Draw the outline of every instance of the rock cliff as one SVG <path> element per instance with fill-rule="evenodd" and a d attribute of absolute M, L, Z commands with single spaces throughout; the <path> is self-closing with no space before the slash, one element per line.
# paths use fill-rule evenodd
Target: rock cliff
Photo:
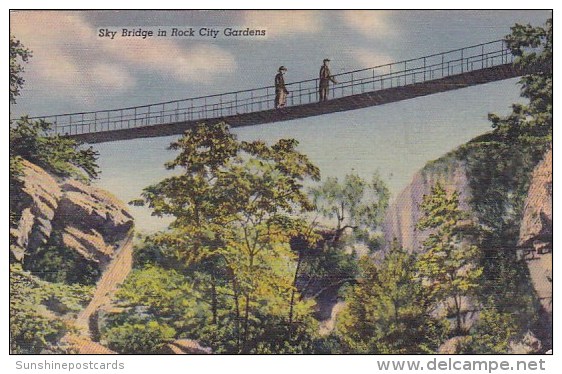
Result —
<path fill-rule="evenodd" d="M 535 168 L 530 178 L 530 185 L 526 198 L 521 222 L 517 248 L 507 248 L 503 250 L 517 250 L 524 258 L 528 268 L 531 281 L 542 307 L 539 317 L 540 323 L 520 342 L 514 342 L 510 347 L 511 353 L 526 353 L 548 350 L 552 345 L 552 229 L 552 149 L 545 154 L 544 158 Z M 457 190 L 460 194 L 460 208 L 471 213 L 470 201 L 472 197 L 466 165 L 453 152 L 436 161 L 428 163 L 422 170 L 415 174 L 410 184 L 400 193 L 389 207 L 383 223 L 383 231 L 387 247 L 395 239 L 405 248 L 411 251 L 418 251 L 430 232 L 421 232 L 414 227 L 422 215 L 418 207 L 424 195 L 428 194 L 435 183 L 440 181 L 448 191 Z M 443 346 L 443 352 L 449 352 L 458 343 L 455 339 Z M 539 340 L 534 339 L 534 333 Z"/>
<path fill-rule="evenodd" d="M 78 354 L 102 354 L 115 353 L 102 345 L 91 340 L 88 324 L 99 308 L 108 302 L 111 295 L 128 274 L 132 265 L 132 235 L 133 219 L 123 203 L 106 191 L 71 179 L 62 179 L 54 177 L 38 166 L 23 160 L 23 192 L 17 206 L 21 207 L 20 219 L 11 229 L 11 251 L 13 258 L 38 276 L 48 278 L 48 272 L 62 274 L 71 269 L 73 278 L 58 277 L 45 280 L 69 283 L 85 281 L 97 284 L 91 301 L 73 321 L 67 320 L 73 316 L 62 316 L 77 330 L 64 336 L 60 343 Z M 84 277 L 86 273 L 97 275 L 94 279 Z M 52 256 L 58 256 L 58 262 L 54 261 Z"/>
<path fill-rule="evenodd" d="M 544 158 L 536 167 L 533 172 L 528 194 L 525 203 L 518 244 L 521 253 L 524 257 L 528 267 L 531 280 L 542 307 L 538 334 L 546 347 L 550 347 L 552 338 L 552 260 L 553 237 L 552 214 L 553 202 L 552 192 L 553 178 L 552 149 L 546 153 Z"/>
<path fill-rule="evenodd" d="M 419 251 L 422 244 L 430 232 L 421 232 L 414 227 L 421 217 L 419 207 L 424 195 L 430 194 L 432 187 L 439 181 L 449 193 L 454 190 L 460 192 L 460 208 L 467 211 L 470 194 L 464 164 L 460 161 L 446 157 L 437 161 L 430 163 L 420 171 L 414 175 L 412 181 L 396 198 L 387 211 L 383 225 L 383 230 L 386 244 L 389 245 L 395 238 L 401 246 L 410 251 Z"/>
<path fill-rule="evenodd" d="M 25 262 L 25 257 L 32 257 L 40 248 L 52 245 L 69 249 L 88 262 L 93 263 L 103 271 L 114 256 L 120 242 L 126 238 L 129 231 L 133 226 L 133 218 L 128 212 L 125 205 L 106 191 L 71 179 L 60 180 L 52 176 L 41 168 L 27 161 L 23 161 L 23 192 L 21 216 L 16 226 L 11 228 L 11 235 L 15 240 L 11 248 L 12 254 L 17 260 Z"/>

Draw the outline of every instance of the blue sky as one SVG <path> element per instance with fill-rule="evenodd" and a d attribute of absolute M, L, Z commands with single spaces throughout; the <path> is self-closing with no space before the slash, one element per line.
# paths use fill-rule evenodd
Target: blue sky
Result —
<path fill-rule="evenodd" d="M 287 65 L 286 83 L 316 77 L 323 58 L 331 57 L 332 71 L 336 73 L 429 54 L 503 38 L 514 23 L 542 24 L 552 13 L 548 11 L 183 11 L 114 11 L 54 12 L 19 12 L 11 14 L 11 32 L 33 51 L 33 57 L 26 67 L 24 89 L 16 105 L 11 107 L 12 116 L 21 114 L 40 115 L 116 108 L 270 85 L 279 65 Z M 366 177 L 378 170 L 395 194 L 406 185 L 420 167 L 473 137 L 490 129 L 487 117 L 488 112 L 507 113 L 511 103 L 519 100 L 516 79 L 508 80 L 366 109 L 236 130 L 240 138 L 274 141 L 282 137 L 294 137 L 300 141 L 301 147 L 320 167 L 323 175 L 343 176 L 352 169 Z M 97 183 L 126 201 L 138 196 L 142 188 L 166 175 L 161 165 L 174 155 L 164 149 L 173 138 L 158 138 L 95 145 L 100 152 L 101 178 Z M 99 28 L 146 27 L 172 27 L 246 27 L 267 29 L 267 38 L 122 39 L 97 38 Z M 133 208 L 139 229 L 147 231 L 163 228 L 166 223 L 150 218 L 147 209 Z"/>

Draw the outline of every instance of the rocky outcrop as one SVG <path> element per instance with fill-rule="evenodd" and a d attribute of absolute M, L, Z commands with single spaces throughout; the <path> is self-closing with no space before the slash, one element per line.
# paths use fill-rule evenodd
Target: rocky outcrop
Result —
<path fill-rule="evenodd" d="M 69 334 L 63 338 L 63 344 L 67 344 L 71 350 L 77 354 L 115 354 L 117 353 L 104 346 L 85 337 L 77 335 Z"/>
<path fill-rule="evenodd" d="M 531 183 L 526 201 L 525 202 L 523 217 L 521 225 L 518 246 L 534 250 L 539 254 L 552 251 L 552 210 L 553 206 L 552 195 L 553 177 L 552 150 L 549 150 L 545 155 L 544 159 L 537 165 L 532 174 Z"/>
<path fill-rule="evenodd" d="M 40 247 L 49 245 L 64 246 L 90 262 L 97 263 L 100 269 L 104 270 L 115 254 L 120 242 L 125 239 L 133 224 L 133 217 L 128 213 L 124 204 L 107 192 L 98 188 L 86 185 L 75 180 L 59 180 L 36 165 L 23 160 L 23 192 L 21 216 L 16 226 L 11 229 L 11 235 L 15 239 L 11 249 L 13 256 L 20 261 L 26 256 L 33 255 Z M 52 233 L 57 232 L 56 239 Z"/>
<path fill-rule="evenodd" d="M 542 344 L 540 340 L 536 338 L 532 332 L 528 331 L 521 339 L 510 342 L 508 350 L 508 353 L 513 354 L 534 354 L 539 353 L 543 351 Z"/>
<path fill-rule="evenodd" d="M 213 351 L 209 348 L 201 346 L 198 342 L 190 339 L 178 339 L 164 346 L 159 353 L 162 354 L 211 354 Z"/>
<path fill-rule="evenodd" d="M 423 196 L 430 194 L 432 187 L 439 181 L 449 193 L 455 190 L 460 193 L 460 208 L 467 211 L 470 194 L 464 163 L 447 157 L 429 164 L 423 169 L 414 175 L 412 182 L 398 195 L 387 211 L 383 225 L 386 246 L 396 239 L 401 246 L 410 251 L 419 251 L 423 242 L 429 235 L 429 231 L 423 232 L 417 230 L 415 226 L 422 216 L 419 206 L 423 200 Z"/>
<path fill-rule="evenodd" d="M 38 166 L 23 160 L 23 191 L 18 196 L 17 206 L 20 207 L 19 221 L 11 229 L 11 250 L 13 258 L 25 265 L 28 258 L 32 259 L 40 252 L 56 251 L 60 247 L 70 251 L 62 252 L 65 256 L 79 258 L 78 263 L 73 259 L 64 257 L 65 261 L 83 272 L 87 271 L 79 267 L 86 263 L 96 268 L 101 277 L 97 279 L 96 289 L 88 306 L 80 313 L 72 325 L 75 330 L 61 339 L 61 346 L 67 346 L 73 352 L 84 354 L 107 354 L 116 353 L 91 339 L 90 324 L 101 306 L 109 303 L 110 297 L 127 275 L 132 267 L 132 235 L 133 219 L 122 202 L 106 191 L 71 179 L 62 179 L 54 177 Z"/>
<path fill-rule="evenodd" d="M 520 229 L 518 246 L 528 266 L 531 280 L 542 307 L 537 334 L 547 349 L 551 347 L 552 334 L 552 260 L 553 237 L 552 214 L 552 189 L 553 179 L 552 149 L 546 153 L 544 159 L 534 168 L 528 194 L 525 202 L 522 223 Z"/>
<path fill-rule="evenodd" d="M 472 341 L 472 336 L 456 336 L 447 340 L 443 343 L 439 347 L 437 351 L 438 354 L 458 354 L 463 353 L 465 347 L 469 345 Z"/>
<path fill-rule="evenodd" d="M 15 239 L 15 243 L 10 247 L 13 255 L 19 262 L 23 259 L 26 253 L 34 252 L 39 246 L 47 243 L 52 231 L 52 222 L 55 216 L 62 193 L 59 185 L 53 177 L 47 173 L 41 168 L 29 162 L 23 160 L 23 178 L 24 182 L 23 187 L 23 207 L 21 213 L 20 219 L 16 227 L 11 228 L 11 234 Z"/>

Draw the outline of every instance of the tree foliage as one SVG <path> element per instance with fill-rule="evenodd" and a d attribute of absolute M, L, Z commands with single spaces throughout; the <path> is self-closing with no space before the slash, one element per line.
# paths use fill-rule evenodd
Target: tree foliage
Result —
<path fill-rule="evenodd" d="M 471 334 L 472 338 L 471 343 L 466 349 L 466 353 L 485 354 L 504 354 L 509 353 L 510 344 L 517 337 L 520 332 L 516 319 L 509 313 L 501 312 L 494 306 L 493 302 L 489 302 L 487 308 L 481 312 L 473 333 Z"/>
<path fill-rule="evenodd" d="M 430 299 L 428 293 L 417 274 L 417 256 L 407 252 L 395 242 L 382 261 L 376 263 L 370 258 L 364 257 L 360 263 L 362 274 L 358 280 L 358 284 L 352 287 L 346 298 L 347 305 L 338 317 L 337 333 L 346 352 L 351 353 L 408 354 L 434 352 L 439 344 L 441 325 L 430 314 Z"/>
<path fill-rule="evenodd" d="M 423 215 L 415 227 L 420 230 L 432 230 L 428 238 L 423 243 L 422 252 L 418 264 L 419 275 L 427 284 L 429 291 L 429 298 L 438 304 L 444 303 L 456 319 L 456 332 L 463 332 L 463 305 L 467 297 L 474 295 L 478 288 L 482 269 L 479 265 L 480 255 L 479 248 L 474 244 L 477 233 L 467 214 L 459 208 L 459 193 L 455 191 L 449 195 L 441 184 L 437 182 L 429 195 L 424 195 L 423 200 L 420 206 Z"/>
<path fill-rule="evenodd" d="M 10 353 L 21 354 L 60 353 L 65 349 L 60 343 L 60 339 L 71 330 L 66 320 L 75 316 L 91 299 L 93 291 L 91 287 L 45 282 L 22 270 L 20 264 L 11 264 L 10 270 Z"/>
<path fill-rule="evenodd" d="M 105 336 L 109 348 L 118 352 L 126 354 L 153 354 L 158 352 L 167 343 L 172 341 L 176 333 L 174 329 L 164 324 L 161 324 L 156 321 L 148 321 L 150 322 L 139 324 L 132 324 L 126 323 L 120 326 L 109 329 Z"/>
<path fill-rule="evenodd" d="M 518 24 L 512 27 L 512 33 L 506 36 L 507 44 L 512 54 L 516 57 L 515 64 L 524 70 L 531 70 L 532 72 L 523 76 L 520 81 L 521 87 L 521 96 L 529 100 L 529 104 L 514 104 L 512 113 L 504 118 L 491 114 L 489 117 L 492 122 L 492 126 L 505 141 L 512 142 L 540 143 L 552 141 L 553 98 L 552 94 L 553 82 L 553 38 L 552 19 L 548 19 L 544 27 Z"/>
<path fill-rule="evenodd" d="M 345 230 L 350 229 L 359 237 L 368 237 L 368 232 L 376 230 L 382 221 L 389 201 L 389 190 L 376 172 L 370 183 L 353 172 L 345 176 L 344 180 L 340 182 L 337 177 L 328 177 L 320 186 L 311 188 L 310 193 L 317 211 L 325 218 L 334 222 L 334 236 L 333 241 L 335 246 L 339 242 Z"/>
<path fill-rule="evenodd" d="M 42 248 L 45 255 L 43 265 L 49 265 L 41 271 L 54 271 L 46 276 L 52 283 L 39 279 L 22 269 L 13 256 L 10 257 L 10 348 L 12 353 L 52 353 L 65 351 L 59 340 L 71 329 L 66 321 L 82 309 L 91 297 L 92 288 L 79 285 L 69 285 L 61 282 L 73 282 L 76 271 L 54 248 Z M 25 116 L 10 123 L 9 135 L 10 145 L 9 149 L 10 227 L 17 225 L 27 197 L 23 192 L 24 184 L 24 170 L 22 160 L 30 161 L 59 177 L 75 177 L 87 180 L 98 176 L 98 168 L 96 162 L 97 153 L 91 148 L 82 149 L 77 141 L 50 134 L 51 125 L 43 121 L 34 121 Z M 28 62 L 32 54 L 16 37 L 10 36 L 10 104 L 15 104 L 25 81 L 22 75 L 24 68 L 23 64 Z M 10 245 L 16 239 L 10 234 Z M 67 280 L 66 275 L 73 273 Z"/>
<path fill-rule="evenodd" d="M 539 308 L 530 278 L 528 266 L 516 256 L 516 251 L 524 205 L 529 189 L 532 172 L 545 153 L 552 145 L 552 112 L 553 108 L 552 93 L 552 19 L 548 19 L 543 27 L 516 24 L 506 39 L 509 47 L 516 58 L 515 62 L 526 74 L 520 79 L 521 95 L 526 103 L 513 105 L 512 113 L 504 117 L 489 115 L 494 130 L 469 142 L 457 151 L 458 158 L 465 163 L 471 192 L 470 206 L 483 231 L 481 246 L 483 274 L 479 296 L 480 302 L 487 308 L 494 308 L 499 315 L 511 315 L 520 333 L 533 328 Z"/>
<path fill-rule="evenodd" d="M 52 125 L 42 120 L 31 120 L 25 116 L 15 122 L 10 128 L 10 159 L 24 159 L 33 163 L 58 176 L 76 178 L 86 181 L 98 177 L 98 167 L 96 160 L 98 153 L 92 147 L 84 148 L 75 140 L 59 135 L 53 135 L 50 131 Z"/>
<path fill-rule="evenodd" d="M 10 95 L 9 93 L 10 104 L 16 104 L 16 97 L 20 95 L 20 91 L 25 81 L 22 75 L 24 71 L 24 63 L 27 63 L 32 54 L 32 52 L 27 48 L 14 36 L 10 34 L 10 76 L 9 74 L 10 82 Z"/>
<path fill-rule="evenodd" d="M 27 160 L 43 168 L 47 171 L 59 177 L 71 177 L 80 179 L 84 181 L 88 181 L 97 177 L 99 172 L 96 161 L 98 154 L 92 147 L 85 148 L 77 141 L 58 135 L 53 135 L 51 124 L 41 120 L 33 120 L 26 116 L 14 121 L 10 121 L 9 138 L 10 143 L 9 152 L 10 225 L 15 227 L 20 217 L 22 207 L 25 203 L 25 195 L 22 190 L 24 186 L 23 177 L 23 167 L 22 160 Z M 14 36 L 10 36 L 10 103 L 14 104 L 24 83 L 22 75 L 24 69 L 22 64 L 27 62 L 31 56 L 31 52 L 18 40 Z M 10 244 L 15 239 L 10 235 Z"/>
<path fill-rule="evenodd" d="M 211 285 L 208 296 L 212 311 L 212 324 L 218 325 L 220 311 L 225 309 L 229 312 L 222 317 L 228 326 L 225 339 L 233 342 L 230 349 L 239 352 L 253 352 L 261 346 L 254 336 L 263 328 L 274 328 L 261 325 L 264 318 L 286 324 L 288 319 L 298 325 L 310 311 L 311 304 L 292 297 L 294 289 L 295 255 L 291 250 L 290 242 L 293 237 L 302 236 L 313 240 L 310 228 L 298 215 L 313 208 L 303 188 L 304 179 L 319 180 L 319 170 L 305 156 L 296 150 L 298 142 L 292 139 L 282 139 L 270 146 L 260 141 L 246 142 L 237 140 L 224 123 L 197 125 L 169 147 L 180 152 L 177 157 L 165 165 L 169 169 L 178 169 L 182 172 L 144 189 L 141 199 L 131 202 L 140 205 L 147 204 L 157 216 L 169 215 L 175 218 L 167 232 L 157 234 L 147 239 L 152 246 L 164 248 L 185 265 L 208 275 Z M 220 297 L 219 292 L 229 295 L 227 299 Z"/>

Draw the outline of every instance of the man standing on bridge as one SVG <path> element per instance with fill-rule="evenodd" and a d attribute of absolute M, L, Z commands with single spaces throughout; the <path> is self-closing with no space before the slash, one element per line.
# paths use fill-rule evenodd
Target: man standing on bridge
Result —
<path fill-rule="evenodd" d="M 275 108 L 281 108 L 286 106 L 286 100 L 289 93 L 285 86 L 283 74 L 288 70 L 284 66 L 280 66 L 278 71 L 279 71 L 275 78 Z"/>
<path fill-rule="evenodd" d="M 319 101 L 322 102 L 328 100 L 329 86 L 329 82 L 332 81 L 335 85 L 337 82 L 330 72 L 328 64 L 331 61 L 327 58 L 323 60 L 323 64 L 320 70 L 319 77 Z"/>

